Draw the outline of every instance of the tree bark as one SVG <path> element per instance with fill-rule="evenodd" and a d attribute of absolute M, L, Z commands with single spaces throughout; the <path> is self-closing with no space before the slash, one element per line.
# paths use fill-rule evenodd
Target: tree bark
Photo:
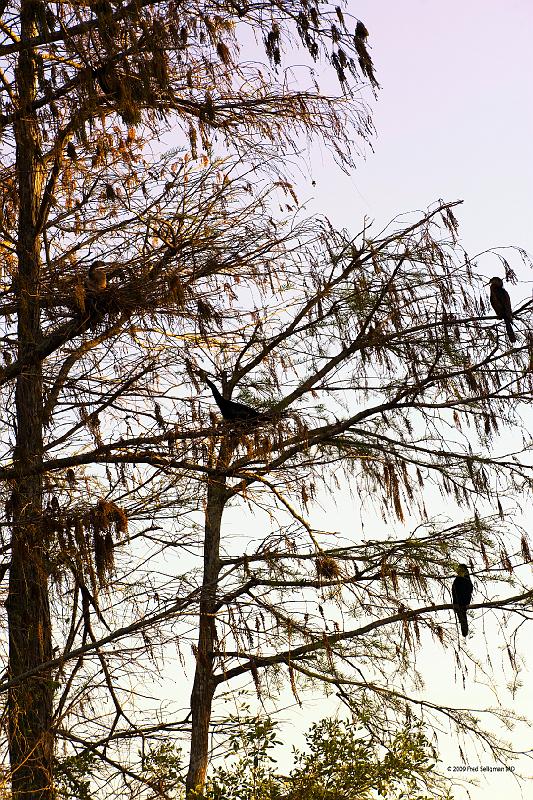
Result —
<path fill-rule="evenodd" d="M 14 456 L 12 551 L 7 609 L 9 632 L 9 675 L 11 679 L 49 660 L 52 655 L 46 532 L 42 523 L 42 476 L 39 468 L 43 457 L 42 408 L 42 362 L 34 353 L 41 340 L 40 315 L 40 244 L 39 217 L 44 177 L 37 117 L 30 107 L 36 96 L 37 66 L 33 50 L 23 44 L 37 33 L 34 16 L 37 4 L 26 0 L 21 5 L 21 48 L 16 70 L 16 77 L 20 115 L 15 127 L 17 176 L 20 200 L 17 249 L 18 263 L 18 358 L 26 365 L 17 379 L 15 394 L 17 428 Z M 50 670 L 44 670 L 12 687 L 8 696 L 8 736 L 13 800 L 53 800 L 53 741 L 52 730 L 53 690 Z"/>
<path fill-rule="evenodd" d="M 209 730 L 215 686 L 213 660 L 213 652 L 216 639 L 216 609 L 218 581 L 220 566 L 220 538 L 223 509 L 227 500 L 226 479 L 224 475 L 209 478 L 205 524 L 203 581 L 200 602 L 199 633 L 195 674 L 191 698 L 191 717 L 192 725 L 189 767 L 186 782 L 186 794 L 188 799 L 201 792 L 204 787 L 208 763 L 209 743 Z M 219 457 L 219 465 L 229 457 L 228 447 L 223 443 Z"/>

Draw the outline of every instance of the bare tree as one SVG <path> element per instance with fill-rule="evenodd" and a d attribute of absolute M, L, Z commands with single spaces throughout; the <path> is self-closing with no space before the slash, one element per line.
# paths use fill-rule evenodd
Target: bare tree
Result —
<path fill-rule="evenodd" d="M 248 224 L 242 216 L 229 222 L 223 203 L 230 202 L 234 183 L 207 163 L 215 140 L 246 156 L 249 164 L 262 161 L 277 149 L 288 152 L 301 134 L 320 133 L 347 164 L 353 131 L 366 135 L 370 127 L 364 107 L 352 101 L 341 106 L 310 85 L 293 91 L 278 69 L 283 61 L 283 47 L 300 46 L 313 59 L 328 59 L 347 93 L 357 74 L 375 85 L 364 28 L 359 25 L 354 39 L 338 11 L 313 4 L 256 4 L 253 7 L 219 3 L 185 6 L 168 2 L 118 2 L 73 3 L 23 1 L 1 9 L 2 340 L 6 367 L 0 373 L 4 390 L 2 477 L 10 537 L 4 547 L 9 560 L 9 594 L 6 605 L 9 632 L 9 695 L 6 709 L 13 798 L 53 798 L 54 743 L 73 678 L 68 678 L 55 712 L 49 582 L 70 573 L 72 606 L 62 597 L 68 636 L 58 644 L 61 652 L 70 653 L 81 629 L 83 642 L 97 649 L 90 615 L 101 616 L 95 592 L 112 562 L 111 528 L 123 535 L 127 514 L 113 498 L 128 480 L 125 466 L 110 479 L 113 488 L 103 498 L 100 481 L 105 471 L 88 477 L 85 493 L 74 470 L 80 464 L 106 464 L 86 444 L 91 436 L 103 457 L 107 447 L 98 424 L 103 411 L 119 417 L 113 442 L 127 441 L 131 416 L 140 413 L 143 398 L 150 397 L 149 381 L 165 365 L 156 358 L 164 328 L 176 324 L 167 336 L 190 336 L 190 331 L 209 324 L 213 313 L 207 296 L 213 275 L 224 275 L 230 293 L 232 273 L 244 274 L 253 249 L 264 247 L 264 257 L 275 246 L 261 239 L 269 224 L 259 222 L 254 243 L 247 246 Z M 170 163 L 150 154 L 149 142 L 175 125 L 186 134 L 190 159 L 200 155 L 207 174 L 201 178 L 178 156 Z M 245 29 L 264 42 L 267 65 L 247 62 L 239 56 L 239 39 Z M 103 656 L 98 659 L 117 719 L 122 715 Z M 235 245 L 246 243 L 233 256 L 218 249 L 231 231 Z M 64 469 L 59 477 L 47 466 L 62 453 Z M 252 220 L 262 203 L 259 195 L 251 202 Z M 180 320 L 192 322 L 187 335 Z M 90 554 L 88 537 L 95 536 Z"/>
<path fill-rule="evenodd" d="M 307 3 L 190 7 L 165 3 L 22 3 L 2 16 L 2 299 L 2 488 L 5 499 L 3 576 L 8 573 L 9 670 L 0 686 L 6 695 L 12 797 L 45 800 L 54 796 L 54 765 L 61 740 L 68 746 L 62 774 L 94 773 L 97 793 L 171 797 L 173 789 L 146 769 L 150 743 L 164 737 L 191 737 L 188 793 L 203 789 L 215 692 L 250 678 L 263 693 L 272 674 L 286 675 L 297 695 L 299 676 L 333 686 L 356 714 L 360 697 L 373 704 L 376 733 L 416 701 L 499 746 L 475 726 L 472 716 L 410 694 L 404 676 L 415 675 L 410 652 L 424 628 L 446 646 L 457 646 L 448 584 L 453 560 L 482 564 L 474 606 L 530 617 L 531 591 L 513 568 L 530 559 L 527 539 L 512 540 L 501 519 L 505 504 L 530 488 L 530 468 L 518 452 L 505 454 L 496 435 L 504 426 L 525 434 L 520 413 L 531 397 L 531 345 L 527 325 L 529 302 L 516 308 L 516 345 L 508 347 L 501 323 L 487 313 L 477 271 L 457 244 L 453 205 L 441 204 L 414 221 L 374 235 L 367 227 L 355 238 L 322 222 L 274 218 L 272 198 L 284 195 L 289 214 L 296 202 L 273 152 L 290 153 L 303 133 L 322 135 L 347 165 L 352 133 L 369 134 L 368 112 L 349 95 L 348 77 L 359 73 L 375 85 L 362 22 L 349 35 L 339 10 Z M 403 540 L 384 535 L 357 541 L 314 530 L 312 502 L 346 476 L 356 497 L 381 497 L 386 513 L 399 520 L 422 517 L 425 526 Z M 195 646 L 191 704 L 182 714 L 152 702 L 145 676 L 165 673 L 161 658 L 190 642 Z M 347 92 L 341 104 L 314 89 L 294 91 L 279 69 L 284 46 L 299 42 L 312 59 L 328 58 Z M 423 501 L 432 485 L 473 510 L 472 518 L 444 529 L 427 518 Z M 236 544 L 226 522 L 229 507 L 238 505 L 272 521 Z M 260 410 L 253 421 L 221 420 L 205 378 L 230 398 Z M 183 130 L 189 152 L 150 155 L 155 136 L 174 125 Z M 246 27 L 262 41 L 271 64 L 256 66 L 238 55 L 239 36 Z M 216 161 L 217 148 L 230 148 L 238 160 Z M 496 578 L 513 589 L 490 596 Z M 487 505 L 498 510 L 498 519 L 482 518 Z M 177 573 L 169 554 L 178 553 L 183 564 Z"/>
<path fill-rule="evenodd" d="M 530 616 L 531 586 L 512 576 L 514 567 L 531 560 L 526 537 L 513 538 L 512 553 L 500 498 L 519 498 L 531 485 L 531 466 L 516 453 L 498 452 L 495 435 L 505 426 L 528 436 L 520 414 L 531 398 L 531 342 L 525 321 L 532 307 L 529 300 L 517 308 L 518 344 L 509 347 L 503 326 L 487 313 L 483 282 L 457 243 L 453 204 L 441 204 L 408 226 L 397 225 L 372 238 L 366 229 L 353 239 L 326 226 L 315 257 L 302 247 L 287 284 L 270 293 L 264 306 L 237 307 L 233 330 L 227 313 L 224 339 L 213 337 L 195 356 L 189 370 L 201 380 L 207 369 L 218 378 L 227 398 L 239 387 L 242 398 L 264 412 L 249 420 L 220 421 L 218 438 L 209 440 L 199 631 L 191 702 L 192 736 L 187 788 L 190 793 L 203 786 L 208 762 L 208 735 L 215 691 L 249 674 L 261 693 L 261 671 L 284 666 L 297 696 L 297 674 L 334 685 L 355 714 L 363 698 L 374 698 L 374 732 L 390 724 L 389 713 L 414 704 L 400 676 L 415 669 L 409 655 L 425 628 L 445 646 L 456 646 L 456 630 L 450 613 L 446 623 L 441 612 L 452 608 L 449 592 L 454 562 L 482 563 L 477 599 L 472 608 L 516 609 L 519 621 Z M 315 531 L 307 513 L 317 495 L 339 486 L 339 473 L 345 476 L 355 497 L 380 497 L 386 519 L 425 518 L 422 528 L 405 539 L 382 535 L 373 540 L 340 539 Z M 239 500 L 246 507 L 267 512 L 273 522 L 261 536 L 257 525 L 242 554 L 224 537 L 224 508 Z M 429 520 L 423 496 L 434 485 L 455 504 L 470 507 L 472 518 L 444 528 Z M 440 710 L 468 732 L 477 730 L 473 715 L 448 708 Z M 494 599 L 488 594 L 491 579 L 501 580 L 502 568 L 514 590 Z M 498 519 L 480 520 L 481 508 L 498 509 Z M 498 748 L 488 733 L 477 731 L 488 746 Z M 435 704 L 416 695 L 416 703 L 435 710 Z M 508 261 L 502 258 L 508 280 L 515 278 Z"/>
<path fill-rule="evenodd" d="M 117 777 L 153 792 L 156 788 L 131 743 L 190 735 L 189 792 L 199 791 L 205 781 L 216 691 L 241 685 L 247 675 L 261 695 L 284 676 L 298 698 L 300 679 L 331 686 L 377 738 L 393 728 L 397 717 L 422 709 L 443 716 L 502 756 L 506 750 L 463 709 L 443 707 L 417 689 L 415 652 L 426 632 L 455 653 L 464 669 L 473 656 L 459 645 L 450 593 L 455 561 L 474 565 L 478 584 L 471 611 L 474 631 L 477 608 L 515 614 L 519 626 L 530 617 L 531 589 L 515 568 L 530 561 L 528 538 L 511 532 L 503 509 L 530 488 L 530 468 L 518 451 L 506 455 L 498 430 L 526 431 L 520 417 L 531 396 L 529 300 L 514 309 L 518 342 L 510 348 L 503 324 L 487 312 L 484 282 L 455 240 L 454 204 L 440 204 L 426 214 L 371 237 L 368 227 L 353 239 L 318 220 L 261 242 L 259 220 L 242 275 L 227 294 L 224 274 L 212 275 L 201 297 L 206 306 L 182 315 L 172 331 L 134 329 L 127 347 L 101 352 L 92 372 L 80 358 L 61 390 L 68 427 L 77 401 L 82 404 L 79 422 L 57 437 L 44 467 L 52 500 L 45 519 L 57 536 L 55 574 L 61 581 L 61 608 L 73 608 L 60 654 L 46 663 L 52 675 L 67 675 L 56 714 L 58 736 L 107 765 L 102 782 Z M 312 523 L 313 503 L 341 489 L 346 480 L 355 498 L 381 500 L 386 522 L 422 522 L 407 538 L 381 533 L 368 539 L 316 530 Z M 142 670 L 158 668 L 157 658 L 178 645 L 184 659 L 187 641 L 194 646 L 194 673 L 190 710 L 180 717 L 132 699 L 133 656 Z M 469 514 L 462 522 L 445 526 L 429 517 L 423 501 L 436 487 Z M 256 417 L 232 421 L 221 418 L 205 378 L 210 381 L 260 413 Z M 253 534 L 238 536 L 224 518 L 238 504 L 253 523 Z M 100 711 L 93 722 L 79 710 L 82 698 L 90 698 Z M 259 274 L 269 259 L 283 258 L 283 271 Z M 174 780 L 157 785 L 172 798 Z M 107 474 L 86 472 L 92 464 L 106 466 Z M 509 625 L 508 643 L 513 654 L 515 626 Z M 254 209 L 246 208 L 242 225 L 249 226 Z M 509 279 L 514 278 L 509 262 L 502 260 Z M 151 361 L 157 352 L 157 386 Z M 117 575 L 108 573 L 116 554 Z M 168 557 L 178 552 L 183 566 Z"/>

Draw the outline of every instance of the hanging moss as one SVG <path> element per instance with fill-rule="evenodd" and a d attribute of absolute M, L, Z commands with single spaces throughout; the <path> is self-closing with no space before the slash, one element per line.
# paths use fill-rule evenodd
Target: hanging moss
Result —
<path fill-rule="evenodd" d="M 114 503 L 103 500 L 99 500 L 89 517 L 93 535 L 92 539 L 94 562 L 100 585 L 104 585 L 107 577 L 114 569 L 114 558 L 115 542 L 113 534 L 117 537 L 127 531 L 128 521 L 126 513 Z"/>

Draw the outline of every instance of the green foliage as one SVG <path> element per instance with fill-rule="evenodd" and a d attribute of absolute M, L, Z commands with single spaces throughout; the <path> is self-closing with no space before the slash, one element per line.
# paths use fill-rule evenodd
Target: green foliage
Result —
<path fill-rule="evenodd" d="M 183 766 L 182 751 L 169 741 L 155 744 L 144 756 L 139 752 L 139 758 L 143 765 L 142 772 L 143 779 L 150 789 L 158 792 L 158 796 L 169 798 L 180 798 L 184 796 L 182 781 Z M 91 786 L 91 780 L 101 776 L 101 762 L 97 755 L 89 751 L 69 757 L 57 761 L 55 767 L 57 800 L 93 800 L 95 796 Z"/>
<path fill-rule="evenodd" d="M 182 750 L 170 742 L 163 742 L 153 747 L 143 760 L 144 768 L 144 777 L 149 781 L 151 786 L 156 787 L 161 792 L 161 796 L 170 797 L 180 797 L 182 793 L 181 779 L 183 768 Z"/>
<path fill-rule="evenodd" d="M 398 731 L 385 746 L 379 746 L 349 722 L 328 718 L 312 725 L 306 736 L 306 748 L 293 751 L 294 766 L 287 776 L 279 773 L 274 751 L 283 744 L 278 734 L 278 724 L 268 717 L 251 717 L 244 718 L 231 717 L 229 721 L 232 728 L 228 741 L 228 751 L 224 764 L 212 770 L 203 800 L 350 800 L 355 797 L 359 800 L 430 800 L 449 797 L 436 768 L 436 753 L 420 726 L 412 724 Z M 182 751 L 170 742 L 162 742 L 152 748 L 143 759 L 143 776 L 149 786 L 163 797 L 184 798 Z M 91 777 L 98 773 L 99 763 L 94 753 L 86 752 L 60 760 L 56 767 L 58 800 L 92 800 Z"/>
<path fill-rule="evenodd" d="M 276 736 L 276 724 L 269 718 L 251 717 L 243 721 L 230 718 L 238 724 L 229 739 L 230 755 L 236 755 L 236 760 L 229 764 L 215 769 L 208 787 L 207 796 L 216 800 L 256 800 L 278 796 L 272 791 L 280 779 L 274 772 L 276 761 L 271 751 L 282 742 Z"/>
<path fill-rule="evenodd" d="M 70 756 L 56 762 L 55 771 L 56 788 L 58 800 L 92 800 L 93 796 L 90 788 L 91 777 L 99 768 L 99 760 L 95 754 L 89 751 L 83 753 Z"/>
<path fill-rule="evenodd" d="M 406 726 L 391 737 L 389 741 L 379 746 L 360 730 L 345 721 L 327 718 L 313 725 L 306 736 L 306 750 L 294 750 L 294 766 L 288 775 L 278 774 L 272 750 L 281 742 L 277 739 L 275 723 L 268 718 L 249 718 L 231 738 L 231 751 L 227 758 L 228 764 L 214 770 L 207 788 L 207 797 L 211 800 L 338 800 L 384 798 L 391 800 L 428 800 L 427 790 L 431 791 L 431 797 L 449 797 L 436 768 L 437 757 L 434 749 L 421 728 L 414 724 Z M 233 754 L 238 757 L 232 761 Z"/>
<path fill-rule="evenodd" d="M 376 795 L 386 798 L 423 797 L 419 792 L 421 783 L 425 783 L 432 775 L 437 760 L 434 750 L 421 730 L 415 727 L 407 726 L 393 737 L 381 756 L 375 744 L 346 722 L 333 719 L 326 719 L 312 726 L 306 738 L 308 750 L 304 753 L 296 752 L 296 765 L 289 777 L 289 789 L 283 796 L 288 799 L 305 798 L 309 800 L 338 800 L 349 797 L 370 798 Z"/>

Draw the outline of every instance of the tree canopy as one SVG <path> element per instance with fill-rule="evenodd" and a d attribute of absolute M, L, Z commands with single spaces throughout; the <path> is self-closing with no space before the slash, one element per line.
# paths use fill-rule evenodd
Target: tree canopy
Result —
<path fill-rule="evenodd" d="M 475 608 L 513 611 L 519 621 L 530 616 L 531 589 L 514 568 L 530 561 L 528 538 L 508 532 L 504 505 L 531 487 L 531 469 L 519 446 L 510 454 L 500 450 L 499 430 L 527 437 L 523 411 L 531 401 L 530 301 L 515 306 L 516 343 L 511 347 L 487 303 L 480 271 L 458 244 L 454 203 L 441 202 L 380 232 L 367 224 L 358 232 L 336 230 L 325 218 L 303 219 L 285 167 L 307 136 L 324 139 L 344 166 L 351 164 L 351 146 L 371 133 L 368 110 L 356 92 L 364 85 L 377 88 L 364 24 L 328 4 L 101 2 L 61 3 L 25 1 L 3 10 L 0 45 L 2 108 L 0 227 L 3 251 L 0 308 L 3 360 L 0 477 L 4 509 L 2 524 L 9 668 L 0 685 L 5 697 L 10 778 L 14 800 L 52 800 L 55 779 L 91 792 L 97 797 L 165 797 L 146 751 L 163 738 L 189 742 L 186 785 L 190 797 L 205 787 L 216 697 L 248 680 L 262 699 L 288 684 L 298 699 L 304 684 L 317 681 L 337 692 L 374 742 L 403 723 L 416 707 L 442 713 L 464 731 L 476 731 L 475 716 L 420 696 L 413 653 L 426 631 L 445 647 L 458 648 L 449 587 L 453 561 L 476 565 Z M 405 537 L 315 530 L 313 507 L 348 484 L 353 496 L 380 502 L 385 519 L 421 525 Z M 467 511 L 463 522 L 442 526 L 427 513 L 426 501 L 436 490 Z M 246 422 L 220 418 L 208 380 L 227 401 L 238 401 L 262 412 Z M 156 685 L 169 676 L 166 665 L 192 693 L 189 706 L 179 709 Z M 315 61 L 329 66 L 341 83 L 337 97 L 322 95 L 312 68 Z M 171 129 L 177 133 L 175 150 L 164 153 L 159 140 Z M 500 254 L 506 280 L 514 281 L 511 255 Z M 252 40 L 265 49 L 263 63 L 250 57 Z M 481 729 L 475 732 L 498 753 L 498 743 Z M 289 71 L 296 49 L 306 69 Z M 177 763 L 166 758 L 167 776 L 176 777 Z M 471 655 L 457 649 L 462 669 Z"/>
<path fill-rule="evenodd" d="M 350 725 L 336 719 L 326 718 L 312 725 L 306 735 L 306 749 L 293 751 L 293 765 L 286 775 L 277 769 L 276 746 L 282 743 L 275 725 L 270 719 L 253 719 L 238 720 L 235 732 L 229 737 L 232 747 L 227 757 L 227 763 L 215 769 L 208 783 L 207 796 L 224 800 L 283 800 L 337 800 L 348 797 L 357 797 L 368 800 L 377 796 L 385 798 L 402 798 L 407 796 L 423 800 L 430 796 L 448 796 L 435 771 L 436 755 L 433 747 L 419 729 L 407 726 L 396 733 L 386 745 L 379 748 Z"/>

